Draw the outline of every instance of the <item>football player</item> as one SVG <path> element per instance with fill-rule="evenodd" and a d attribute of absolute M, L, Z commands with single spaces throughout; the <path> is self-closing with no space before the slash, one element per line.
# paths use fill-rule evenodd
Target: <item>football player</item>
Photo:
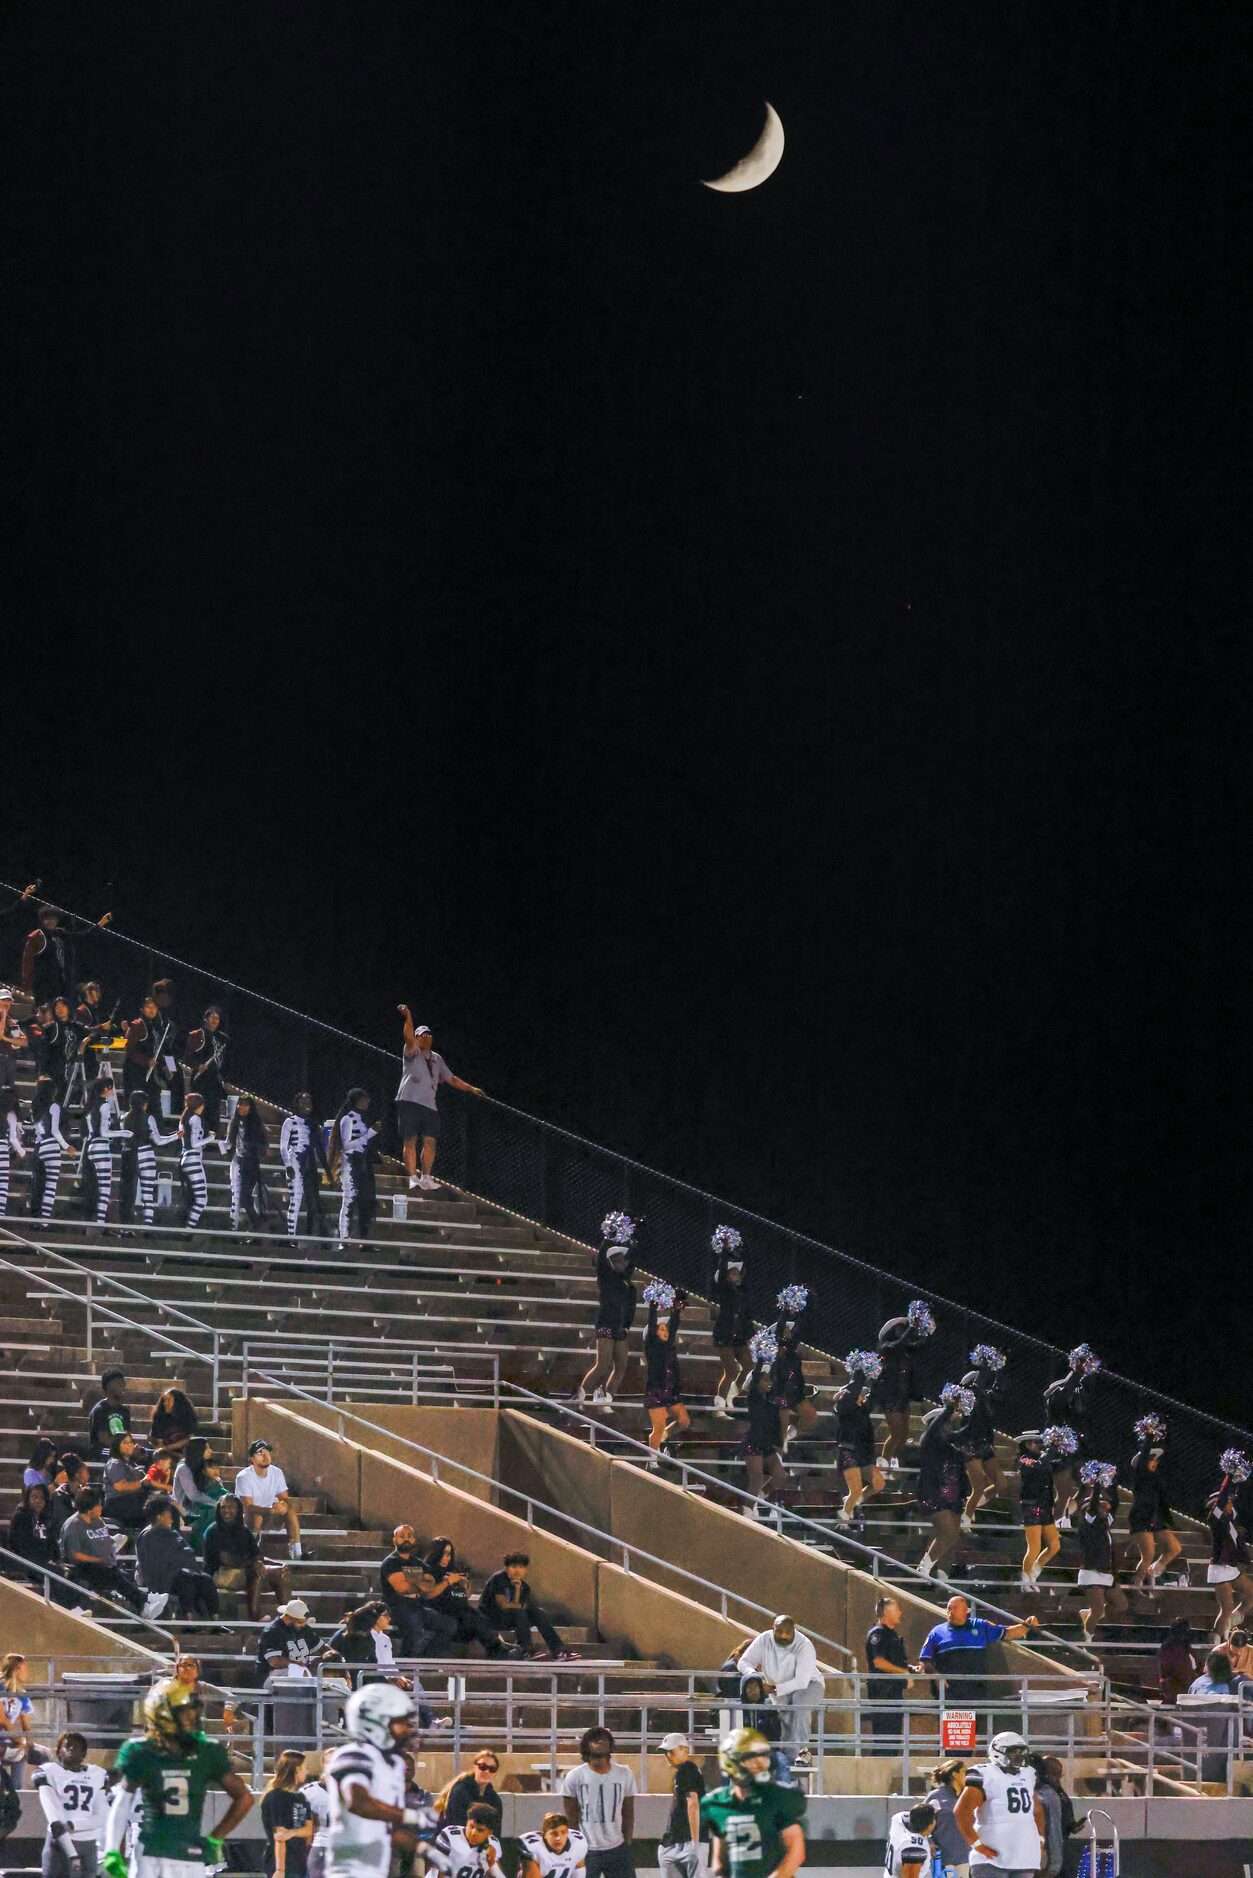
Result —
<path fill-rule="evenodd" d="M 446 1826 L 439 1833 L 435 1842 L 436 1850 L 443 1855 L 444 1867 L 450 1878 L 484 1878 L 487 1873 L 493 1878 L 503 1878 L 501 1862 L 502 1850 L 500 1840 L 491 1832 L 497 1818 L 495 1807 L 482 1803 L 474 1803 L 469 1807 L 464 1827 Z"/>
<path fill-rule="evenodd" d="M 700 1803 L 700 1815 L 711 1836 L 710 1878 L 790 1878 L 805 1863 L 806 1849 L 803 1822 L 807 1797 L 797 1788 L 779 1786 L 771 1780 L 771 1747 L 765 1737 L 753 1729 L 739 1728 L 725 1736 L 719 1748 L 719 1763 L 729 1782 L 706 1795 Z"/>
<path fill-rule="evenodd" d="M 972 1848 L 970 1863 L 973 1871 L 1008 1874 L 1037 1873 L 1045 1863 L 1046 1824 L 1042 1804 L 1035 1794 L 1036 1775 L 1025 1763 L 1029 1745 L 1019 1733 L 1004 1731 L 991 1738 L 988 1763 L 967 1768 L 966 1782 L 954 1812 L 955 1823 Z"/>
<path fill-rule="evenodd" d="M 544 1816 L 540 1832 L 523 1834 L 520 1840 L 522 1855 L 522 1878 L 572 1878 L 584 1870 L 587 1851 L 587 1840 L 581 1831 L 570 1826 L 563 1813 L 552 1812 Z"/>
<path fill-rule="evenodd" d="M 934 1863 L 934 1850 L 931 1837 L 936 1819 L 935 1809 L 928 1803 L 920 1803 L 913 1807 L 896 1813 L 890 1821 L 884 1869 L 887 1878 L 930 1878 Z"/>
<path fill-rule="evenodd" d="M 416 1713 L 412 1696 L 392 1683 L 368 1683 L 348 1697 L 343 1710 L 348 1741 L 333 1751 L 324 1765 L 323 1776 L 330 1800 L 326 1869 L 329 1878 L 375 1878 L 390 1867 L 392 1850 L 415 1851 L 421 1843 L 426 1851 L 438 1832 L 438 1817 L 429 1809 L 405 1806 L 406 1765 L 401 1750 L 415 1727 Z M 440 1863 L 440 1856 L 427 1850 L 427 1863 Z"/>
<path fill-rule="evenodd" d="M 124 1742 L 112 1771 L 116 1786 L 106 1828 L 103 1867 L 106 1878 L 128 1878 L 127 1862 L 121 1850 L 134 1807 L 139 1806 L 139 1827 L 129 1878 L 201 1878 L 205 1869 L 222 1863 L 222 1842 L 249 1811 L 254 1799 L 241 1777 L 231 1770 L 229 1750 L 200 1731 L 201 1705 L 197 1688 L 166 1679 L 154 1685 L 143 1702 L 144 1736 Z M 221 1786 L 232 1802 L 214 1834 L 203 1831 L 202 1816 L 208 1789 Z"/>
<path fill-rule="evenodd" d="M 56 1741 L 55 1760 L 42 1763 L 32 1781 L 48 1824 L 42 1859 L 45 1878 L 97 1878 L 109 1807 L 110 1774 L 100 1767 L 87 1763 L 87 1743 L 84 1735 L 68 1730 Z"/>

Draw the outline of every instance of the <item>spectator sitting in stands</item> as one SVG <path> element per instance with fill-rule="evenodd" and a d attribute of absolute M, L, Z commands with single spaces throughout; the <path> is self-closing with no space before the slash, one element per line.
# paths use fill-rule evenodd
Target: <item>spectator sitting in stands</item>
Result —
<path fill-rule="evenodd" d="M 150 1618 L 156 1614 L 159 1601 L 154 1597 L 145 1598 L 128 1576 L 119 1568 L 113 1538 L 103 1519 L 101 1491 L 93 1486 L 87 1486 L 76 1497 L 74 1514 L 63 1527 L 60 1543 L 69 1578 L 91 1592 L 108 1599 L 120 1599 L 134 1612 Z"/>
<path fill-rule="evenodd" d="M 437 1724 L 420 1682 L 396 1672 L 391 1630 L 391 1614 L 383 1599 L 370 1601 L 347 1614 L 341 1627 L 331 1637 L 327 1648 L 358 1671 L 351 1677 L 355 1686 L 367 1679 L 363 1671 L 373 1668 L 393 1672 L 383 1677 L 405 1691 L 414 1693 L 420 1727 L 444 1726 L 448 1723 Z"/>
<path fill-rule="evenodd" d="M 92 1410 L 88 1430 L 87 1442 L 89 1459 L 103 1460 L 110 1452 L 112 1441 L 118 1434 L 131 1432 L 131 1411 L 125 1400 L 125 1374 L 119 1367 L 105 1371 L 101 1378 L 102 1397 Z"/>
<path fill-rule="evenodd" d="M 161 1598 L 160 1609 L 151 1614 L 160 1615 L 172 1594 L 184 1619 L 195 1617 L 216 1618 L 218 1614 L 218 1596 L 213 1577 L 200 1569 L 200 1560 L 182 1535 L 174 1530 L 176 1507 L 167 1494 L 152 1495 L 148 1505 L 149 1523 L 136 1539 L 136 1581 L 151 1594 Z"/>
<path fill-rule="evenodd" d="M 393 1530 L 393 1550 L 380 1565 L 380 1585 L 383 1599 L 391 1613 L 402 1655 L 411 1658 L 440 1655 L 450 1647 L 456 1636 L 455 1619 L 444 1613 L 427 1609 L 420 1590 L 423 1567 L 413 1527 L 402 1523 Z"/>
<path fill-rule="evenodd" d="M 154 1455 L 146 1471 L 145 1479 L 149 1489 L 169 1495 L 173 1504 L 172 1491 L 173 1463 L 172 1457 L 162 1449 Z"/>
<path fill-rule="evenodd" d="M 782 1717 L 776 1707 L 769 1702 L 762 1677 L 755 1673 L 742 1678 L 739 1684 L 739 1698 L 742 1705 L 740 1726 L 757 1730 L 771 1745 L 771 1779 L 780 1784 L 787 1784 L 790 1779 L 790 1763 L 781 1746 L 783 1731 Z"/>
<path fill-rule="evenodd" d="M 499 1771 L 499 1759 L 492 1750 L 480 1750 L 476 1755 L 470 1770 L 452 1779 L 436 1798 L 434 1804 L 444 1826 L 465 1826 L 471 1805 L 482 1804 L 493 1808 L 499 1832 L 503 1812 L 500 1796 L 493 1784 L 493 1778 Z"/>
<path fill-rule="evenodd" d="M 146 1522 L 145 1506 L 148 1496 L 148 1482 L 144 1467 L 134 1459 L 135 1443 L 132 1434 L 124 1433 L 114 1438 L 104 1476 L 104 1511 L 107 1518 L 122 1527 L 136 1530 Z"/>
<path fill-rule="evenodd" d="M 293 1560 L 303 1558 L 299 1519 L 290 1504 L 288 1484 L 282 1469 L 273 1464 L 271 1445 L 263 1438 L 252 1441 L 248 1451 L 249 1465 L 237 1473 L 234 1490 L 242 1504 L 248 1525 L 255 1534 L 260 1534 L 268 1512 L 282 1521 L 287 1532 L 289 1555 Z"/>
<path fill-rule="evenodd" d="M 63 1569 L 55 1534 L 49 1518 L 50 1491 L 46 1484 L 33 1483 L 24 1487 L 21 1502 L 9 1521 L 7 1544 L 10 1550 L 29 1562 L 32 1567 L 48 1567 L 59 1573 Z M 31 1579 L 41 1590 L 47 1581 L 37 1568 L 30 1572 Z M 51 1588 L 54 1597 L 61 1588 L 52 1583 Z"/>
<path fill-rule="evenodd" d="M 205 1458 L 194 1470 L 193 1482 L 195 1498 L 189 1504 L 186 1519 L 186 1534 L 190 1544 L 202 1555 L 206 1536 L 215 1519 L 217 1506 L 226 1495 L 227 1489 L 220 1479 L 220 1464 L 212 1458 Z"/>
<path fill-rule="evenodd" d="M 194 1507 L 199 1504 L 200 1493 L 196 1485 L 195 1472 L 212 1452 L 211 1444 L 206 1437 L 195 1435 L 190 1437 L 174 1470 L 171 1490 L 176 1503 L 184 1516 L 189 1517 Z"/>
<path fill-rule="evenodd" d="M 58 1471 L 55 1442 L 45 1437 L 39 1439 L 34 1443 L 29 1460 L 23 1474 L 23 1488 L 33 1485 L 43 1485 L 51 1492 Z"/>
<path fill-rule="evenodd" d="M 169 1388 L 161 1394 L 154 1409 L 151 1422 L 150 1443 L 154 1449 L 161 1448 L 172 1454 L 182 1455 L 190 1439 L 197 1434 L 198 1421 L 191 1403 L 185 1393 L 177 1388 Z"/>
<path fill-rule="evenodd" d="M 51 1492 L 48 1509 L 50 1529 L 59 1549 L 60 1536 L 66 1522 L 74 1514 L 76 1497 L 90 1482 L 90 1470 L 85 1460 L 75 1450 L 68 1450 L 60 1457 L 59 1468 L 62 1482 Z"/>
<path fill-rule="evenodd" d="M 271 1566 L 261 1556 L 259 1540 L 246 1523 L 242 1504 L 237 1495 L 227 1493 L 217 1504 L 213 1524 L 206 1530 L 203 1552 L 205 1569 L 212 1575 L 219 1590 L 245 1590 L 250 1618 L 255 1622 L 260 1621 L 260 1600 L 263 1589 L 272 1589 L 280 1599 L 287 1599 L 290 1587 L 286 1566 Z"/>
<path fill-rule="evenodd" d="M 488 1657 L 521 1656 L 521 1650 L 516 1646 L 507 1653 L 496 1630 L 471 1602 L 468 1576 L 458 1568 L 454 1544 L 444 1536 L 433 1540 L 423 1563 L 421 1586 L 423 1601 L 427 1611 L 452 1619 L 455 1624 L 457 1640 L 464 1642 L 480 1641 Z"/>
<path fill-rule="evenodd" d="M 1207 1654 L 1204 1672 L 1194 1679 L 1187 1692 L 1192 1695 L 1236 1695 L 1241 1687 L 1242 1679 L 1235 1675 L 1229 1654 L 1226 1650 L 1212 1650 Z"/>
<path fill-rule="evenodd" d="M 311 1669 L 319 1662 L 330 1659 L 333 1654 L 328 1645 L 322 1644 L 314 1627 L 309 1624 L 309 1607 L 301 1598 L 292 1598 L 280 1607 L 278 1615 L 262 1632 L 257 1647 L 257 1666 L 263 1676 L 279 1675 L 286 1676 L 293 1667 Z"/>
<path fill-rule="evenodd" d="M 532 1628 L 539 1631 L 553 1660 L 578 1660 L 579 1653 L 563 1648 L 560 1638 L 544 1611 L 535 1602 L 526 1575 L 530 1562 L 529 1556 L 521 1552 L 511 1552 L 504 1557 L 503 1568 L 487 1580 L 479 1599 L 479 1609 L 496 1631 L 508 1632 L 524 1656 L 542 1654 L 533 1648 Z"/>
<path fill-rule="evenodd" d="M 1179 1618 L 1172 1623 L 1166 1637 L 1159 1647 L 1157 1659 L 1157 1672 L 1160 1695 L 1164 1704 L 1173 1705 L 1179 1694 L 1187 1691 L 1199 1668 L 1191 1646 L 1192 1632 L 1188 1618 Z"/>

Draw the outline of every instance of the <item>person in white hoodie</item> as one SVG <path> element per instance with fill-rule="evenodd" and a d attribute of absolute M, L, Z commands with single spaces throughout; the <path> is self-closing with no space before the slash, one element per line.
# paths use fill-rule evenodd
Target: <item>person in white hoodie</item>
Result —
<path fill-rule="evenodd" d="M 740 1678 L 750 1675 L 760 1677 L 765 1694 L 780 1711 L 783 1719 L 783 1746 L 794 1765 L 809 1766 L 814 1707 L 824 1700 L 825 1689 L 813 1642 L 798 1630 L 793 1617 L 782 1613 L 774 1619 L 771 1628 L 752 1639 L 737 1661 Z"/>

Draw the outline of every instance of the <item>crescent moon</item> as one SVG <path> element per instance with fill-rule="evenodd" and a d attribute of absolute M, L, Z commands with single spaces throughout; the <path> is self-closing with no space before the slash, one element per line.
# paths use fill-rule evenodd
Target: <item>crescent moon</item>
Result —
<path fill-rule="evenodd" d="M 785 139 L 781 120 L 771 104 L 767 100 L 765 125 L 754 148 L 728 172 L 718 179 L 704 181 L 703 186 L 719 192 L 736 193 L 753 189 L 769 178 L 777 168 L 783 154 Z"/>

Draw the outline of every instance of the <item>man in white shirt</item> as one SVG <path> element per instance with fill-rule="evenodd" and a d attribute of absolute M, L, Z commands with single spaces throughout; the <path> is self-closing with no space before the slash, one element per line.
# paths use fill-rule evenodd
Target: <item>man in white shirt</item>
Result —
<path fill-rule="evenodd" d="M 634 1863 L 631 1845 L 634 1834 L 634 1801 L 638 1786 L 628 1766 L 613 1761 L 614 1738 L 608 1729 L 594 1726 L 585 1732 L 579 1745 L 583 1764 L 567 1773 L 562 1785 L 563 1807 L 571 1828 L 581 1831 L 587 1840 L 586 1878 L 634 1878 Z"/>
<path fill-rule="evenodd" d="M 798 1631 L 793 1617 L 782 1613 L 774 1619 L 771 1629 L 754 1637 L 737 1662 L 741 1678 L 750 1675 L 760 1677 L 765 1694 L 781 1712 L 783 1723 L 783 1748 L 794 1765 L 808 1766 L 811 1761 L 809 1746 L 812 1732 L 814 1707 L 824 1701 L 825 1689 L 813 1643 Z"/>
<path fill-rule="evenodd" d="M 263 1438 L 252 1442 L 248 1450 L 249 1465 L 236 1474 L 235 1493 L 242 1502 L 245 1519 L 251 1530 L 259 1536 L 269 1513 L 278 1517 L 286 1527 L 290 1558 L 299 1559 L 303 1556 L 298 1516 L 290 1504 L 288 1484 L 282 1469 L 273 1464 L 271 1447 Z"/>
<path fill-rule="evenodd" d="M 438 1089 L 442 1082 L 469 1094 L 482 1095 L 483 1091 L 453 1074 L 440 1054 L 434 1050 L 430 1026 L 415 1026 L 409 1007 L 402 1005 L 398 1008 L 404 1020 L 403 1071 L 396 1098 L 396 1113 L 409 1189 L 435 1190 L 438 1186 L 432 1174 L 439 1132 Z M 417 1141 L 421 1137 L 421 1176 L 417 1170 Z"/>

